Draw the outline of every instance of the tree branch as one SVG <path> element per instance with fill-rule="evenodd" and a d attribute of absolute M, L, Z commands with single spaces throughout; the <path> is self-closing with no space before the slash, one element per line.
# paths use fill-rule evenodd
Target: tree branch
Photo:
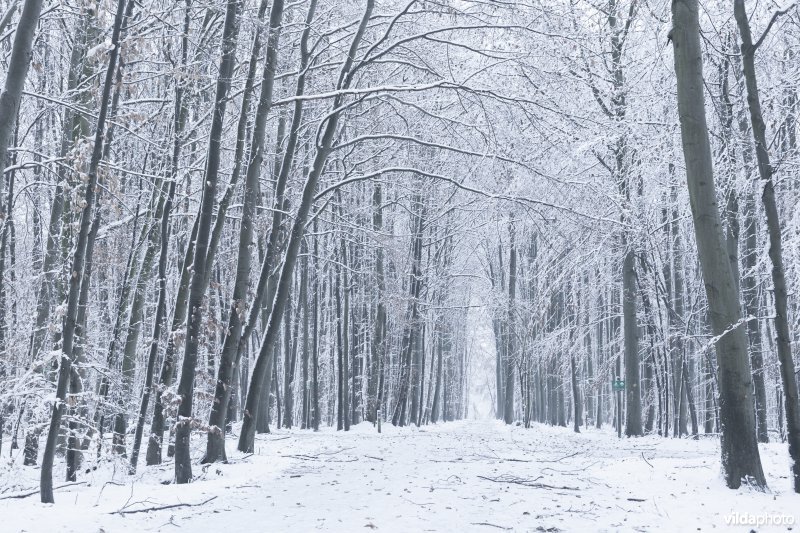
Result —
<path fill-rule="evenodd" d="M 754 53 L 758 49 L 765 39 L 774 24 L 779 17 L 786 14 L 791 10 L 797 6 L 796 1 L 795 3 L 782 10 L 779 10 L 774 13 L 770 21 L 761 36 L 756 42 L 753 46 L 752 52 Z"/>
<path fill-rule="evenodd" d="M 181 503 L 141 509 L 131 510 L 120 510 L 108 514 L 121 514 L 119 515 L 132 514 L 146 512 L 163 510 L 182 507 L 194 507 L 201 506 L 217 498 L 219 496 L 212 496 L 212 497 L 204 501 L 196 503 Z"/>

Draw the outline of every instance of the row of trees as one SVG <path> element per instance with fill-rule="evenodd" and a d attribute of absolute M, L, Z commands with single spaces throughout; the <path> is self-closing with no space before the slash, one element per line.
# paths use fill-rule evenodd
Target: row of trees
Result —
<path fill-rule="evenodd" d="M 41 501 L 52 502 L 53 469 L 63 456 L 69 481 L 95 461 L 122 460 L 135 472 L 142 452 L 148 465 L 174 454 L 176 482 L 192 481 L 192 435 L 206 439 L 205 463 L 225 459 L 225 436 L 239 420 L 238 450 L 253 451 L 255 434 L 276 425 L 316 429 L 325 424 L 344 430 L 361 421 L 418 424 L 468 417 L 476 382 L 475 308 L 486 308 L 494 336 L 495 372 L 483 390 L 506 423 L 615 424 L 628 435 L 701 433 L 721 433 L 727 484 L 765 483 L 756 445 L 776 427 L 788 440 L 799 487 L 797 385 L 790 346 L 798 327 L 790 287 L 797 285 L 796 188 L 797 69 L 792 60 L 800 35 L 796 10 L 746 9 L 743 2 L 711 2 L 700 21 L 696 2 L 568 1 L 540 4 L 471 2 L 385 1 L 186 0 L 173 6 L 150 0 L 75 0 L 44 8 L 35 0 L 4 4 L 0 35 L 7 75 L 0 103 L 0 158 L 4 166 L 0 252 L 0 435 L 32 465 L 41 461 Z M 616 410 L 611 380 L 626 379 L 625 408 Z"/>
<path fill-rule="evenodd" d="M 410 93 L 409 114 L 394 110 L 395 120 L 427 116 L 428 110 L 415 108 L 416 91 L 447 85 L 433 69 L 424 88 L 399 83 L 418 67 L 393 56 L 395 49 L 426 43 L 402 17 L 425 21 L 433 34 L 458 30 L 440 8 L 414 10 L 416 2 L 406 3 L 390 17 L 373 14 L 373 5 L 321 10 L 314 0 L 285 10 L 282 2 L 185 4 L 176 11 L 126 0 L 76 5 L 66 28 L 59 20 L 40 19 L 41 52 L 33 54 L 35 85 L 42 87 L 19 105 L 16 129 L 35 129 L 35 149 L 9 139 L 12 153 L 32 154 L 31 161 L 7 166 L 8 184 L 22 177 L 27 207 L 12 214 L 28 232 L 11 240 L 12 257 L 31 256 L 34 269 L 26 271 L 13 304 L 29 298 L 37 303 L 8 318 L 6 324 L 32 324 L 24 350 L 7 345 L 5 413 L 14 449 L 24 433 L 26 462 L 37 464 L 40 435 L 47 438 L 42 460 L 42 501 L 51 501 L 54 457 L 64 453 L 68 479 L 76 479 L 83 460 L 107 460 L 107 453 L 126 455 L 132 472 L 145 445 L 147 464 L 161 463 L 164 444 L 175 459 L 178 483 L 192 480 L 190 435 L 202 427 L 209 443 L 203 462 L 225 459 L 224 434 L 241 416 L 240 449 L 252 451 L 255 433 L 269 431 L 270 420 L 287 427 L 336 423 L 342 430 L 359 421 L 386 418 L 400 425 L 465 417 L 469 355 L 464 325 L 464 293 L 454 292 L 450 269 L 455 253 L 456 229 L 466 221 L 454 196 L 459 182 L 443 183 L 426 169 L 395 164 L 402 157 L 446 158 L 419 130 L 369 128 L 373 113 L 391 112 L 398 94 Z M 382 68 L 391 75 L 387 86 L 369 86 Z M 63 72 L 69 88 L 63 96 L 47 95 L 60 84 Z M 56 392 L 50 413 L 40 410 L 41 400 Z M 63 31 L 70 27 L 75 31 L 65 43 Z M 409 184 L 427 193 L 407 193 Z M 42 223 L 49 203 L 50 225 Z M 209 62 L 219 49 L 219 62 Z"/>
<path fill-rule="evenodd" d="M 765 483 L 756 445 L 771 438 L 789 442 L 795 488 L 799 490 L 796 368 L 790 346 L 796 337 L 797 315 L 786 289 L 797 280 L 796 263 L 784 261 L 784 242 L 793 237 L 797 155 L 797 70 L 793 62 L 798 17 L 794 7 L 754 14 L 761 34 L 753 38 L 750 13 L 743 2 L 709 4 L 702 26 L 696 2 L 673 2 L 672 27 L 664 40 L 673 44 L 681 147 L 664 141 L 654 144 L 647 129 L 668 135 L 675 116 L 671 101 L 655 113 L 643 112 L 653 85 L 627 82 L 625 77 L 657 76 L 651 59 L 645 62 L 640 47 L 652 37 L 641 31 L 659 17 L 635 1 L 624 4 L 611 0 L 595 7 L 595 25 L 587 28 L 574 21 L 574 39 L 579 42 L 573 81 L 583 83 L 599 111 L 598 126 L 605 129 L 588 149 L 617 191 L 607 193 L 621 222 L 604 234 L 600 245 L 595 231 L 576 236 L 574 224 L 559 223 L 557 246 L 542 247 L 541 241 L 554 239 L 552 230 L 533 227 L 519 237 L 520 216 L 511 210 L 498 240 L 485 247 L 485 268 L 494 288 L 493 318 L 496 342 L 496 416 L 509 422 L 518 419 L 579 427 L 611 421 L 631 437 L 657 431 L 659 435 L 721 434 L 727 484 L 735 489 L 745 480 L 761 487 Z M 760 93 L 758 79 L 776 73 L 766 98 Z M 689 186 L 688 203 L 684 201 L 680 152 Z M 613 383 L 622 379 L 626 383 L 624 400 L 614 392 Z M 780 168 L 770 163 L 770 156 L 781 161 Z M 767 139 L 771 119 L 774 139 Z M 572 9 L 573 21 L 583 14 Z M 514 402 L 515 388 L 523 397 Z M 704 78 L 703 67 L 714 73 Z"/>

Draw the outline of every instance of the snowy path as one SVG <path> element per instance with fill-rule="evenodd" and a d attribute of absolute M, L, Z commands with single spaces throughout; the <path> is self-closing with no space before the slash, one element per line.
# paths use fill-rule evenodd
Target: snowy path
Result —
<path fill-rule="evenodd" d="M 578 436 L 567 429 L 536 426 L 529 430 L 493 422 L 470 421 L 421 428 L 385 428 L 381 436 L 365 423 L 348 432 L 283 431 L 259 437 L 255 456 L 232 455 L 232 463 L 194 470 L 202 478 L 188 486 L 163 485 L 171 476 L 171 465 L 146 469 L 133 479 L 118 469 L 97 470 L 88 485 L 57 490 L 55 508 L 38 503 L 37 497 L 0 500 L 0 531 L 213 531 L 217 532 L 260 531 L 518 531 L 747 531 L 751 528 L 727 526 L 725 517 L 731 513 L 782 513 L 800 521 L 800 498 L 789 491 L 787 452 L 782 445 L 766 445 L 761 451 L 772 494 L 725 490 L 720 478 L 717 442 L 648 438 L 618 441 L 611 432 L 590 430 Z M 0 497 L 11 494 L 10 486 L 35 487 L 38 470 L 14 468 L 15 475 L 31 475 L 31 479 L 2 480 Z M 206 505 L 124 515 L 112 514 L 127 505 L 127 510 L 181 503 L 198 503 L 217 496 Z M 3 476 L 12 473 L 5 464 Z"/>

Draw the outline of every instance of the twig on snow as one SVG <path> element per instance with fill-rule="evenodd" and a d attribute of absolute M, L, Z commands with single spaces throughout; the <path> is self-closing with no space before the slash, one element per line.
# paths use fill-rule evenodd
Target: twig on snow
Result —
<path fill-rule="evenodd" d="M 98 494 L 98 498 L 95 504 L 95 506 L 99 505 L 100 500 L 103 491 L 107 485 L 122 486 L 124 486 L 124 484 L 112 481 L 106 481 L 108 482 L 104 483 L 100 490 Z"/>
<path fill-rule="evenodd" d="M 511 530 L 514 528 L 501 526 L 499 525 L 486 522 L 477 522 L 473 523 L 470 523 L 473 525 L 488 526 L 504 530 Z"/>
<path fill-rule="evenodd" d="M 642 459 L 652 468 L 654 468 L 654 467 L 647 459 L 644 455 L 644 452 L 642 452 L 641 455 Z"/>
<path fill-rule="evenodd" d="M 543 463 L 552 462 L 560 462 L 566 459 L 568 459 L 576 456 L 582 453 L 578 451 L 564 456 L 557 459 L 549 460 L 540 460 L 536 462 L 545 462 Z"/>

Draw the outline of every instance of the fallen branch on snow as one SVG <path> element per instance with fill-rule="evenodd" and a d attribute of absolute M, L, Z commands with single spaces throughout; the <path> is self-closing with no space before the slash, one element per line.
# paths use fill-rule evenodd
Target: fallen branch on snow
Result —
<path fill-rule="evenodd" d="M 488 526 L 504 530 L 510 530 L 514 529 L 510 527 L 506 527 L 486 522 L 475 522 L 477 523 L 472 523 L 470 524 L 475 525 Z"/>
<path fill-rule="evenodd" d="M 11 499 L 19 499 L 28 497 L 39 493 L 40 489 L 37 488 L 23 493 L 12 494 L 5 496 L 0 497 L 0 500 Z M 77 482 L 65 484 L 53 488 L 56 490 L 67 487 L 85 484 L 88 482 L 82 480 L 81 482 Z"/>
<path fill-rule="evenodd" d="M 504 475 L 499 477 L 494 478 L 483 476 L 477 476 L 478 478 L 498 483 L 505 483 L 516 484 L 534 488 L 538 488 L 558 490 L 581 490 L 577 487 L 561 486 L 555 486 L 537 482 L 542 476 L 535 479 L 531 479 L 519 478 L 515 476 Z"/>
<path fill-rule="evenodd" d="M 108 514 L 121 514 L 119 515 L 131 514 L 169 509 L 183 507 L 194 507 L 203 505 L 217 498 L 219 496 L 212 496 L 212 497 L 202 502 L 194 503 L 185 503 L 173 504 L 155 507 L 146 508 L 142 509 L 130 510 L 119 510 Z"/>
<path fill-rule="evenodd" d="M 307 461 L 321 461 L 327 463 L 344 463 L 357 462 L 359 458 L 343 459 L 339 460 L 325 459 L 321 458 L 318 456 L 312 456 L 300 454 L 294 454 L 288 455 L 282 455 L 282 457 L 287 458 L 292 458 Z"/>

